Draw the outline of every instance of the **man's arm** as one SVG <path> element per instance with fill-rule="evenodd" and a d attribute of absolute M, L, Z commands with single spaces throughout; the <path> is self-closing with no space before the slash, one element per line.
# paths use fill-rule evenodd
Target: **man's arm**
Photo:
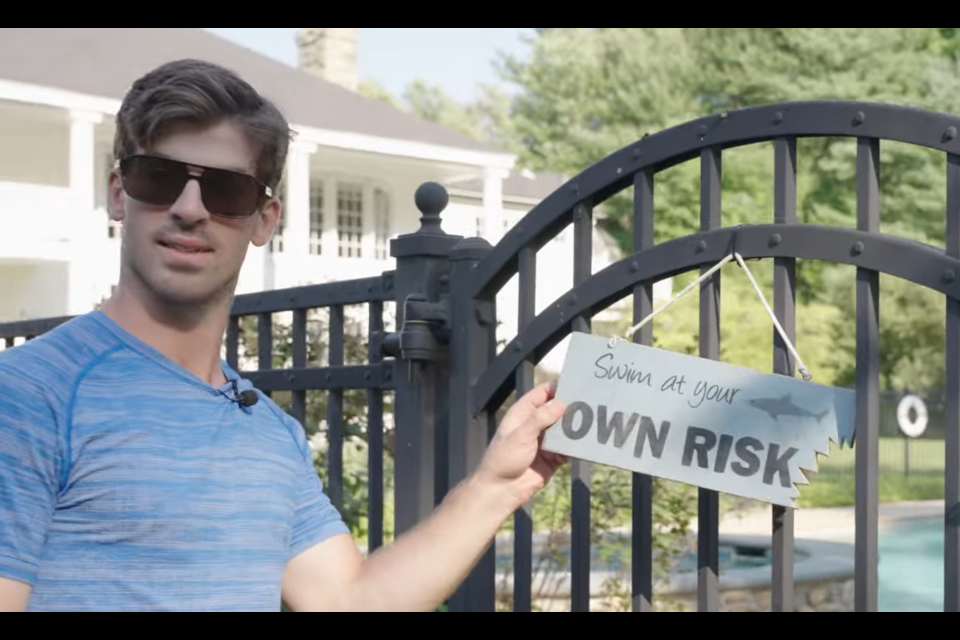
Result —
<path fill-rule="evenodd" d="M 0 613 L 17 613 L 26 611 L 31 593 L 31 589 L 28 585 L 21 582 L 0 577 Z"/>
<path fill-rule="evenodd" d="M 506 415 L 479 470 L 451 491 L 435 513 L 389 547 L 376 551 L 365 563 L 350 536 L 336 536 L 300 554 L 290 562 L 284 581 L 283 596 L 288 607 L 295 611 L 432 611 L 449 597 L 470 573 L 506 518 L 543 487 L 563 461 L 560 457 L 541 451 L 538 443 L 542 432 L 562 416 L 563 406 L 552 400 L 553 388 L 545 384 L 521 398 Z"/>
<path fill-rule="evenodd" d="M 57 416 L 42 386 L 30 377 L 31 367 L 25 366 L 15 347 L 12 352 L 3 352 L 0 364 L 0 484 L 0 611 L 17 612 L 25 610 L 36 578 L 59 486 L 61 444 Z M 58 389 L 57 393 L 69 394 Z"/>

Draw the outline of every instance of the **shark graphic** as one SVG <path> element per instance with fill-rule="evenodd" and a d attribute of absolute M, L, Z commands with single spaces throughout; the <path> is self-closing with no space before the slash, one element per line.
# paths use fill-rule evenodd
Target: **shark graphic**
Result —
<path fill-rule="evenodd" d="M 751 406 L 766 413 L 774 420 L 779 421 L 779 416 L 802 417 L 806 417 L 815 418 L 819 424 L 825 416 L 831 411 L 829 407 L 819 414 L 810 412 L 796 405 L 792 400 L 791 394 L 788 393 L 780 398 L 768 398 L 754 399 L 747 401 Z"/>

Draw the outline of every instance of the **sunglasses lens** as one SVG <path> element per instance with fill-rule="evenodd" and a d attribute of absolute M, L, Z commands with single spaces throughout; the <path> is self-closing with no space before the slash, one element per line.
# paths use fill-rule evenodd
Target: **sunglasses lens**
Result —
<path fill-rule="evenodd" d="M 250 176 L 232 172 L 217 170 L 206 170 L 201 179 L 202 196 L 205 205 L 210 212 L 224 217 L 246 217 L 255 213 L 260 204 L 262 189 L 257 181 Z"/>
<path fill-rule="evenodd" d="M 173 160 L 144 156 L 134 156 L 121 163 L 125 191 L 134 199 L 157 206 L 170 206 L 179 198 L 190 176 L 187 165 Z M 255 213 L 260 205 L 264 188 L 251 176 L 219 169 L 204 169 L 199 179 L 203 203 L 210 213 L 223 217 L 238 218 L 247 217 Z"/>
<path fill-rule="evenodd" d="M 185 166 L 162 159 L 139 156 L 128 159 L 123 166 L 123 178 L 124 188 L 131 197 L 142 202 L 158 206 L 168 206 L 174 203 L 182 191 L 188 178 L 188 174 Z"/>

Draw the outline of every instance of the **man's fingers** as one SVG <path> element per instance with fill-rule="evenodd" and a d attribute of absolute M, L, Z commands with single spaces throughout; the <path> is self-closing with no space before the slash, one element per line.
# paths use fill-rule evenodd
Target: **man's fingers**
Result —
<path fill-rule="evenodd" d="M 554 424 L 562 417 L 565 410 L 565 405 L 561 400 L 554 398 L 549 401 L 535 410 L 527 422 L 530 428 L 540 432 L 548 428 Z"/>
<path fill-rule="evenodd" d="M 537 386 L 520 398 L 519 403 L 526 405 L 529 409 L 533 409 L 541 407 L 554 398 L 556 391 L 556 383 L 552 382 L 547 382 Z"/>

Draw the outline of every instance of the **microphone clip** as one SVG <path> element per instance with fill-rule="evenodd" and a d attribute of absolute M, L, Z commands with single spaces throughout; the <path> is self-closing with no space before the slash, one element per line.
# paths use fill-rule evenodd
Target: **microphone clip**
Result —
<path fill-rule="evenodd" d="M 252 407 L 260 400 L 255 390 L 246 390 L 240 393 L 236 380 L 231 379 L 234 395 L 234 400 L 242 407 Z"/>

